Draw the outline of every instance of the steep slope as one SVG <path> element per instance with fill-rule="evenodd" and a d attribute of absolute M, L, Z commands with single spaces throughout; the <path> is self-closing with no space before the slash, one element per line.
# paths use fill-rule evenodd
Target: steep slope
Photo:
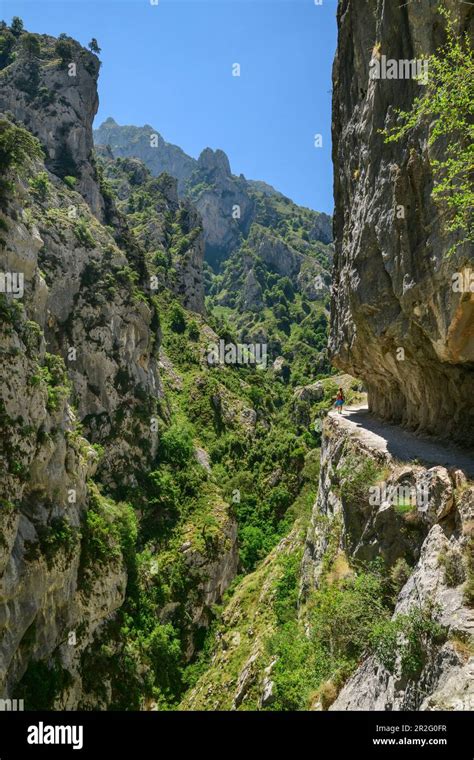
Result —
<path fill-rule="evenodd" d="M 474 486 L 465 473 L 473 473 L 473 454 L 441 441 L 423 440 L 364 412 L 340 416 L 332 411 L 323 423 L 318 495 L 312 509 L 302 560 L 298 561 L 299 546 L 290 537 L 230 596 L 209 649 L 207 665 L 183 701 L 183 708 L 357 710 L 472 710 L 474 704 L 473 667 L 473 528 Z M 453 240 L 445 231 L 431 198 L 433 158 L 427 145 L 427 130 L 421 129 L 394 148 L 378 131 L 393 119 L 392 107 L 409 107 L 419 85 L 412 81 L 369 79 L 370 55 L 406 58 L 432 51 L 446 36 L 446 17 L 438 16 L 432 3 L 398 4 L 341 0 L 338 11 L 339 45 L 334 67 L 334 142 L 337 238 L 331 311 L 330 347 L 336 365 L 351 370 L 367 384 L 371 409 L 392 420 L 459 439 L 464 445 L 472 442 L 471 292 L 460 294 L 451 288 L 452 274 L 464 270 L 473 258 L 465 243 L 448 256 Z M 472 10 L 450 3 L 456 33 L 466 28 Z M 437 146 L 436 158 L 443 157 L 443 146 Z M 454 356 L 452 338 L 460 350 Z M 407 213 L 396 217 L 397 207 Z"/>
<path fill-rule="evenodd" d="M 160 642 L 162 658 L 177 668 L 192 646 L 194 631 L 206 623 L 208 611 L 236 572 L 236 524 L 218 486 L 211 484 L 206 471 L 195 459 L 191 433 L 175 442 L 172 416 L 160 381 L 160 323 L 151 279 L 159 274 L 130 230 L 90 161 L 92 108 L 82 120 L 84 151 L 65 177 L 53 160 L 65 149 L 60 137 L 67 130 L 75 102 L 96 103 L 96 79 L 80 69 L 91 55 L 74 42 L 22 33 L 18 35 L 0 74 L 7 85 L 0 101 L 11 110 L 0 118 L 1 188 L 2 348 L 6 361 L 2 363 L 2 463 L 1 693 L 24 695 L 27 705 L 38 707 L 121 704 L 126 708 L 142 706 L 149 693 L 171 698 L 180 680 L 167 692 L 164 673 L 153 667 L 151 651 Z M 92 692 L 85 676 L 98 640 L 113 648 L 117 672 L 135 647 L 128 676 L 138 691 L 122 704 L 111 675 L 104 673 L 105 695 Z M 176 565 L 162 568 L 158 584 L 147 575 L 160 555 L 169 556 L 173 545 L 187 544 L 180 576 Z M 158 506 L 165 468 L 184 512 L 177 513 Z M 14 98 L 15 81 L 25 74 L 25 54 L 37 76 L 29 75 L 29 91 Z M 200 503 L 189 484 L 179 485 L 179 471 L 184 470 L 199 483 Z M 204 542 L 195 525 L 207 520 L 213 526 Z M 76 66 L 77 76 L 70 81 L 63 55 Z M 148 616 L 129 615 L 139 606 L 148 608 Z M 183 576 L 194 591 L 183 594 Z M 157 613 L 168 604 L 166 623 Z M 30 132 L 11 121 L 27 121 Z M 49 131 L 41 131 L 46 110 Z M 44 139 L 43 149 L 32 133 Z M 126 626 L 128 651 L 123 648 Z M 104 214 L 110 225 L 99 222 Z"/>
<path fill-rule="evenodd" d="M 256 198 L 255 215 L 246 238 L 222 265 L 222 272 L 208 281 L 208 309 L 221 318 L 244 341 L 266 343 L 271 361 L 284 362 L 285 378 L 294 385 L 309 383 L 316 378 L 330 372 L 326 349 L 329 316 L 330 270 L 332 262 L 332 245 L 320 241 L 319 215 L 310 210 L 299 207 L 283 196 L 268 195 Z"/>
<path fill-rule="evenodd" d="M 104 201 L 99 190 L 96 173 L 92 161 L 93 138 L 91 124 L 98 107 L 97 84 L 100 64 L 97 57 L 70 38 L 60 40 L 44 35 L 39 35 L 32 39 L 23 34 L 24 45 L 8 29 L 3 29 L 0 110 L 11 113 L 33 134 L 39 139 L 45 151 L 45 162 L 48 169 L 61 178 L 70 175 L 76 178 L 78 191 L 82 194 L 97 217 L 101 218 L 104 211 Z"/>
<path fill-rule="evenodd" d="M 204 244 L 201 218 L 189 200 L 179 201 L 177 190 L 177 180 L 164 172 L 157 178 L 152 178 L 146 166 L 137 159 L 113 159 L 110 149 L 98 149 L 101 174 L 111 192 L 117 197 L 117 207 L 127 218 L 129 226 L 146 253 L 148 268 L 155 280 L 150 284 L 153 290 L 165 286 L 174 292 L 185 308 L 200 313 L 204 313 L 204 287 L 203 268 Z"/>
<path fill-rule="evenodd" d="M 474 619 L 472 607 L 472 524 L 474 501 L 474 487 L 459 470 L 447 471 L 443 466 L 425 467 L 396 459 L 372 446 L 347 425 L 341 425 L 337 414 L 332 413 L 326 423 L 323 436 L 320 483 L 303 561 L 303 590 L 305 595 L 327 583 L 327 552 L 336 531 L 337 543 L 346 553 L 354 567 L 381 558 L 391 578 L 394 608 L 391 620 L 384 616 L 372 630 L 363 652 L 362 663 L 340 692 L 330 709 L 339 710 L 428 710 L 438 709 L 471 710 L 474 703 L 472 672 L 474 657 L 472 634 Z M 335 680 L 334 698 L 341 685 Z"/>
<path fill-rule="evenodd" d="M 469 273 L 473 263 L 472 246 L 466 243 L 448 257 L 447 253 L 457 236 L 445 230 L 446 207 L 433 201 L 433 164 L 445 151 L 446 139 L 428 145 L 429 122 L 411 131 L 400 141 L 387 144 L 380 131 L 395 124 L 396 109 L 408 109 L 424 87 L 412 78 L 376 78 L 368 76 L 371 60 L 384 57 L 397 60 L 419 59 L 434 52 L 446 39 L 446 20 L 437 12 L 441 4 L 423 0 L 413 3 L 356 2 L 345 0 L 338 7 L 339 43 L 334 65 L 333 138 L 334 182 L 336 211 L 334 225 L 336 247 L 331 324 L 330 351 L 335 365 L 364 380 L 368 388 L 370 409 L 388 419 L 436 434 L 448 435 L 466 444 L 473 444 L 474 343 L 472 331 L 474 296 L 469 287 L 461 290 L 453 287 L 453 275 Z M 456 32 L 472 31 L 473 7 L 450 0 L 443 4 L 451 11 Z"/>

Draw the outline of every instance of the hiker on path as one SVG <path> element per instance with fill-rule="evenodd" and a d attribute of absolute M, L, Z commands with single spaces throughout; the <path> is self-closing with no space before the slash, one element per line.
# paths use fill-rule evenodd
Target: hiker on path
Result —
<path fill-rule="evenodd" d="M 344 392 L 343 391 L 343 390 L 341 386 L 338 390 L 335 403 L 336 408 L 339 414 L 342 414 L 343 406 L 345 402 Z"/>

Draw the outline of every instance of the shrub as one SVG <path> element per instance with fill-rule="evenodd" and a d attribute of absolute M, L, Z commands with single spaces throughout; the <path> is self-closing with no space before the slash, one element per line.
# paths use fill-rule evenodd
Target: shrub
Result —
<path fill-rule="evenodd" d="M 370 635 L 371 646 L 377 658 L 390 673 L 394 673 L 399 658 L 401 675 L 408 679 L 416 680 L 419 676 L 428 659 L 433 645 L 446 638 L 446 631 L 434 618 L 436 608 L 428 604 L 423 607 L 419 606 L 413 607 L 408 614 L 399 614 L 395 618 L 377 623 L 373 628 Z"/>
<path fill-rule="evenodd" d="M 474 539 L 470 538 L 465 551 L 466 556 L 467 574 L 467 579 L 463 594 L 465 603 L 473 608 L 474 604 Z"/>
<path fill-rule="evenodd" d="M 11 63 L 13 59 L 12 55 L 16 40 L 13 34 L 9 30 L 3 29 L 0 34 L 0 69 L 3 69 Z"/>
<path fill-rule="evenodd" d="M 195 320 L 191 320 L 188 326 L 188 335 L 191 341 L 196 341 L 200 338 L 200 333 L 199 328 Z"/>
<path fill-rule="evenodd" d="M 465 571 L 464 571 L 462 554 L 458 551 L 454 549 L 451 549 L 446 552 L 443 552 L 439 557 L 440 564 L 444 566 L 444 580 L 447 586 L 454 587 L 464 582 L 465 578 Z"/>
<path fill-rule="evenodd" d="M 63 180 L 65 183 L 70 189 L 74 189 L 77 183 L 77 178 L 73 176 L 68 175 L 63 178 Z"/>
<path fill-rule="evenodd" d="M 186 319 L 185 312 L 179 304 L 175 302 L 172 306 L 170 310 L 169 317 L 169 323 L 171 328 L 174 332 L 181 333 L 185 332 L 186 326 Z"/>
<path fill-rule="evenodd" d="M 88 46 L 89 48 L 94 54 L 99 55 L 101 51 L 96 38 L 92 38 Z"/>
<path fill-rule="evenodd" d="M 41 550 L 47 561 L 48 567 L 52 567 L 54 558 L 59 551 L 63 550 L 66 556 L 70 558 L 73 550 L 77 545 L 79 539 L 78 534 L 78 529 L 70 525 L 66 518 L 62 517 L 57 517 L 52 519 L 51 523 L 47 526 L 39 526 L 38 531 L 39 541 Z"/>
<path fill-rule="evenodd" d="M 24 675 L 18 684 L 15 691 L 15 698 L 24 699 L 27 710 L 52 710 L 56 699 L 73 681 L 71 674 L 57 662 L 47 663 L 43 661 L 31 660 Z"/>
<path fill-rule="evenodd" d="M 407 562 L 404 558 L 399 558 L 395 563 L 391 569 L 390 574 L 394 590 L 397 595 L 408 579 L 411 573 L 411 569 Z"/>
<path fill-rule="evenodd" d="M 149 474 L 150 493 L 149 502 L 150 505 L 155 505 L 170 512 L 174 511 L 178 508 L 180 491 L 172 474 L 164 470 L 157 470 Z"/>
<path fill-rule="evenodd" d="M 264 526 L 252 525 L 246 525 L 239 530 L 239 556 L 241 565 L 245 572 L 249 572 L 254 569 L 258 562 L 264 558 L 273 545 L 268 529 L 266 530 Z"/>
<path fill-rule="evenodd" d="M 4 177 L 9 173 L 14 171 L 21 176 L 25 175 L 31 160 L 43 158 L 44 155 L 38 140 L 25 129 L 17 126 L 4 119 L 0 119 L 0 174 L 3 176 L 0 182 L 0 199 L 4 199 L 7 191 L 13 191 L 13 183 Z"/>
<path fill-rule="evenodd" d="M 29 180 L 29 185 L 31 189 L 35 192 L 42 201 L 46 200 L 49 192 L 50 187 L 50 183 L 46 172 L 39 172 L 37 175 Z"/>
<path fill-rule="evenodd" d="M 76 223 L 74 227 L 74 233 L 77 239 L 82 246 L 87 249 L 91 249 L 95 247 L 95 241 L 85 219 L 79 219 Z"/>
<path fill-rule="evenodd" d="M 177 467 L 184 467 L 190 460 L 194 449 L 192 436 L 190 430 L 182 425 L 174 424 L 168 430 L 163 433 L 161 440 L 161 452 L 163 461 Z"/>
<path fill-rule="evenodd" d="M 36 58 L 40 56 L 40 44 L 37 36 L 33 34 L 27 33 L 22 36 L 21 41 L 21 47 L 28 59 Z"/>
<path fill-rule="evenodd" d="M 135 547 L 137 536 L 137 525 L 135 513 L 130 505 L 122 503 L 116 503 L 112 500 L 103 496 L 95 485 L 91 483 L 89 508 L 85 516 L 82 528 L 82 536 L 80 568 L 79 576 L 83 587 L 87 584 L 95 567 L 123 558 L 130 572 L 133 567 L 135 556 Z"/>
<path fill-rule="evenodd" d="M 75 49 L 72 40 L 68 39 L 57 39 L 55 46 L 55 53 L 58 58 L 60 58 L 62 63 L 64 64 L 72 61 L 74 56 Z"/>
<path fill-rule="evenodd" d="M 380 478 L 381 472 L 376 463 L 370 458 L 361 458 L 348 458 L 344 463 L 337 471 L 341 498 L 349 504 L 352 503 L 357 506 L 365 506 L 368 502 L 368 489 L 372 485 Z"/>
<path fill-rule="evenodd" d="M 17 16 L 14 16 L 11 24 L 10 29 L 13 35 L 17 36 L 16 37 L 20 36 L 23 31 L 24 27 L 24 25 L 22 19 Z"/>

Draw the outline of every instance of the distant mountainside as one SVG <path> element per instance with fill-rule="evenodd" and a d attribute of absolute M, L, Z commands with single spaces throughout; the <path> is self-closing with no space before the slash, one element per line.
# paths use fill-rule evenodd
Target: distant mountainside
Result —
<path fill-rule="evenodd" d="M 266 344 L 272 361 L 279 359 L 286 378 L 291 364 L 292 381 L 298 383 L 311 382 L 315 376 L 330 371 L 326 352 L 332 258 L 331 218 L 325 214 L 301 207 L 263 182 L 249 182 L 245 177 L 233 175 L 227 155 L 221 150 L 204 149 L 196 162 L 176 146 L 168 144 L 152 127 L 121 127 L 109 118 L 96 132 L 96 154 L 104 176 L 137 237 L 146 248 L 157 251 L 155 264 L 160 261 L 160 276 L 188 308 L 203 312 L 205 287 L 207 311 L 216 318 L 221 329 L 236 340 Z M 194 233 L 178 231 L 185 207 L 193 218 Z M 172 253 L 172 260 L 166 259 L 165 244 Z M 202 235 L 196 229 L 200 224 Z"/>
<path fill-rule="evenodd" d="M 96 145 L 108 145 L 112 150 L 114 157 L 132 157 L 140 158 L 150 170 L 153 175 L 157 176 L 164 171 L 175 177 L 178 181 L 178 188 L 180 193 L 184 193 L 185 183 L 197 166 L 197 161 L 188 155 L 179 147 L 166 142 L 152 126 L 146 125 L 140 128 L 135 126 L 121 126 L 112 118 L 107 118 L 94 133 L 94 141 Z M 157 135 L 157 146 L 152 148 L 151 135 Z"/>
<path fill-rule="evenodd" d="M 108 118 L 94 133 L 95 146 L 108 146 L 114 157 L 131 157 L 141 159 L 155 177 L 165 171 L 178 180 L 178 194 L 182 197 L 188 197 L 193 201 L 203 220 L 206 259 L 216 269 L 240 244 L 243 238 L 247 237 L 259 211 L 259 201 L 266 197 L 284 199 L 283 195 L 264 182 L 256 180 L 247 180 L 243 175 L 237 176 L 232 174 L 228 156 L 221 150 L 204 149 L 197 160 L 189 156 L 179 147 L 166 142 L 156 129 L 147 124 L 142 127 L 118 125 L 113 118 Z M 325 244 L 332 243 L 332 218 L 324 213 L 307 210 L 311 220 L 309 232 L 311 238 Z M 286 198 L 285 203 L 291 203 L 296 213 L 299 207 Z"/>

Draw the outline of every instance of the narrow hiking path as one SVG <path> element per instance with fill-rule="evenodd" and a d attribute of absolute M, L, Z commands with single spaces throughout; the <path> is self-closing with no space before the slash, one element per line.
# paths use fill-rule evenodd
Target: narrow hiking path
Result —
<path fill-rule="evenodd" d="M 334 409 L 328 413 L 341 427 L 348 430 L 363 443 L 374 449 L 386 452 L 402 462 L 409 462 L 416 459 L 420 464 L 439 465 L 448 468 L 454 467 L 462 470 L 469 478 L 474 479 L 474 452 L 464 450 L 448 443 L 436 441 L 421 437 L 396 425 L 379 420 L 369 413 L 367 405 L 359 405 L 345 408 L 343 414 L 338 414 Z"/>

